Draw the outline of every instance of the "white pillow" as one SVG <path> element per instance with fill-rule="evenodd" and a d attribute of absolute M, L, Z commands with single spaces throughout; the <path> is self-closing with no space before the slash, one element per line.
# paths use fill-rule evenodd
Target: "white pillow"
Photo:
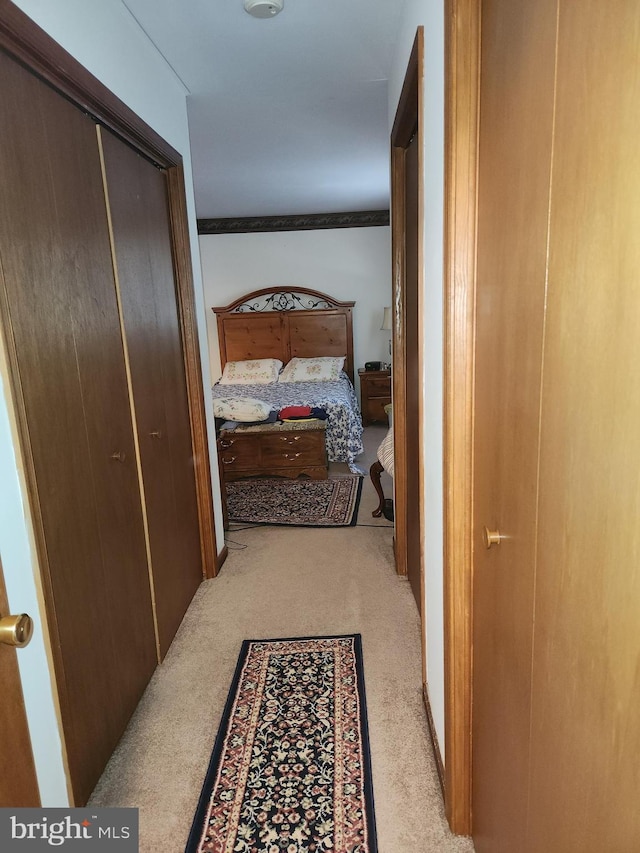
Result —
<path fill-rule="evenodd" d="M 282 368 L 283 362 L 277 359 L 269 358 L 238 361 L 231 361 L 226 363 L 219 384 L 265 384 L 277 382 L 279 372 Z"/>
<path fill-rule="evenodd" d="M 227 420 L 241 422 L 253 422 L 265 420 L 267 419 L 272 408 L 270 403 L 257 399 L 251 398 L 242 398 L 238 399 L 226 398 L 214 398 L 213 403 L 214 416 L 217 418 L 223 418 Z"/>
<path fill-rule="evenodd" d="M 310 382 L 335 381 L 339 379 L 346 357 L 317 357 L 313 358 L 292 358 L 279 375 L 278 382 Z"/>

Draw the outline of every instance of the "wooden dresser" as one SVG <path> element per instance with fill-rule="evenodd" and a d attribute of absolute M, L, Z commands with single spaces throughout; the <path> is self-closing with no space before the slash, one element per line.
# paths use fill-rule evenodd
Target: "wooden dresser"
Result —
<path fill-rule="evenodd" d="M 358 372 L 360 382 L 362 419 L 365 426 L 375 422 L 387 423 L 388 419 L 384 407 L 391 402 L 391 374 L 389 370 L 369 371 L 360 368 Z"/>
<path fill-rule="evenodd" d="M 253 476 L 279 476 L 295 478 L 303 474 L 313 479 L 327 479 L 328 467 L 325 440 L 325 422 L 314 420 L 242 427 L 238 427 L 233 431 L 221 430 L 218 439 L 219 470 L 226 481 Z"/>

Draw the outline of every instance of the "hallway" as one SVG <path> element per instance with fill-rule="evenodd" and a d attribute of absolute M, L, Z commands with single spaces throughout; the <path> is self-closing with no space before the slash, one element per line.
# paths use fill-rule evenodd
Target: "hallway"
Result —
<path fill-rule="evenodd" d="M 409 584 L 395 575 L 390 527 L 359 527 L 342 529 L 256 528 L 232 531 L 229 535 L 229 556 L 218 578 L 204 583 L 198 591 L 164 664 L 157 670 L 128 729 L 89 802 L 96 806 L 137 806 L 140 810 L 140 852 L 183 850 L 242 640 L 250 638 L 362 633 L 379 847 L 380 853 L 463 853 L 473 850 L 469 840 L 452 837 L 447 829 L 422 700 L 418 616 Z M 367 476 L 359 516 L 359 524 L 371 523 L 370 507 L 375 505 L 373 491 Z M 369 449 L 385 433 L 382 427 L 369 432 Z M 360 457 L 363 468 L 370 460 Z"/>

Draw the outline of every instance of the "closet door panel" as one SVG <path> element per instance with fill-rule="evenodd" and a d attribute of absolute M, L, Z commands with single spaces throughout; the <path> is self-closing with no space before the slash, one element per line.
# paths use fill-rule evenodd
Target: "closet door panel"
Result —
<path fill-rule="evenodd" d="M 640 6 L 636 0 L 619 0 L 606 4 L 587 0 L 577 4 L 560 4 L 557 105 L 552 198 L 548 309 L 541 430 L 540 495 L 532 737 L 533 744 L 529 851 L 550 853 L 614 851 L 624 853 L 640 850 L 640 635 L 638 614 L 640 599 L 640 218 Z"/>
<path fill-rule="evenodd" d="M 531 662 L 533 629 L 538 436 L 545 288 L 547 228 L 551 158 L 556 0 L 491 0 L 482 4 L 482 59 L 479 175 L 474 463 L 473 776 L 473 835 L 477 853 L 513 853 L 524 850 L 528 788 Z M 484 526 L 506 537 L 488 550 L 483 539 Z"/>
<path fill-rule="evenodd" d="M 202 566 L 192 444 L 185 372 L 172 257 L 166 181 L 163 173 L 108 132 L 101 132 L 118 280 L 134 398 L 153 571 L 156 613 L 161 654 L 165 654 L 202 578 Z"/>
<path fill-rule="evenodd" d="M 155 666 L 152 617 L 134 448 L 115 296 L 95 126 L 70 104 L 5 56 L 0 54 L 0 127 L 0 180 L 4 197 L 0 210 L 0 261 L 2 266 L 3 310 L 7 336 L 13 347 L 16 378 L 23 401 L 27 451 L 33 461 L 34 511 L 40 515 L 44 541 L 40 548 L 45 570 L 45 589 L 70 775 L 76 803 L 85 802 L 124 728 Z M 123 453 L 123 462 L 112 460 L 113 453 Z"/>

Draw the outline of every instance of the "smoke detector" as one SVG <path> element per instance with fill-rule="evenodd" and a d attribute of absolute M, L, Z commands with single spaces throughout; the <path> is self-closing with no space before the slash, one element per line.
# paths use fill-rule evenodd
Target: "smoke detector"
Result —
<path fill-rule="evenodd" d="M 283 10 L 284 0 L 244 0 L 244 7 L 247 12 L 254 17 L 259 18 L 269 18 L 274 17 Z"/>

